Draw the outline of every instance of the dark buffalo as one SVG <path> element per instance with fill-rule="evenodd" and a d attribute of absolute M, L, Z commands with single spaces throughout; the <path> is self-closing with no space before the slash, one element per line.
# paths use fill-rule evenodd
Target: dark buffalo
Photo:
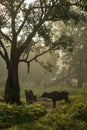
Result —
<path fill-rule="evenodd" d="M 62 92 L 56 91 L 55 91 L 48 93 L 46 92 L 42 94 L 41 98 L 45 98 L 44 97 L 52 99 L 53 103 L 53 107 L 56 107 L 56 101 L 59 101 L 64 99 L 66 103 L 69 103 L 69 93 L 66 91 L 60 91 Z"/>
<path fill-rule="evenodd" d="M 36 94 L 35 96 L 32 90 L 29 90 L 29 91 L 25 89 L 25 95 L 27 104 L 32 104 L 34 100 L 35 101 L 36 101 L 36 97 L 37 99 Z"/>

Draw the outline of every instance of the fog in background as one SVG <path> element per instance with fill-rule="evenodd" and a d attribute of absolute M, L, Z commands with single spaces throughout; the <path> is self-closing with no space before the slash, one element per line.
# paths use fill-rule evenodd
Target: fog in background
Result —
<path fill-rule="evenodd" d="M 44 85 L 48 83 L 46 82 L 50 82 L 50 80 L 54 77 L 55 73 L 55 68 L 54 66 L 53 71 L 51 72 L 47 72 L 47 70 L 46 70 L 40 66 L 41 65 L 36 62 L 34 60 L 32 63 L 31 61 L 29 72 L 28 74 L 27 69 L 27 64 L 23 63 L 20 63 L 19 66 L 19 78 L 22 83 L 26 82 L 27 83 L 31 82 L 37 85 Z M 5 63 L 1 57 L 0 58 L 0 85 L 1 87 L 5 86 L 5 82 L 7 77 L 7 69 Z M 52 56 L 48 53 L 49 54 L 44 55 L 39 58 L 38 59 L 45 62 L 44 63 L 48 62 L 46 61 L 50 61 L 50 63 L 51 63 L 55 66 L 56 62 L 56 58 L 53 56 Z"/>

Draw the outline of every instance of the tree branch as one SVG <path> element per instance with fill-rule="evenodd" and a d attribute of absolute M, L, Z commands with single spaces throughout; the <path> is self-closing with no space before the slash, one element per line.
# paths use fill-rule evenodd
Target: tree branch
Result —
<path fill-rule="evenodd" d="M 19 28 L 16 34 L 18 35 L 16 36 L 18 36 L 25 23 L 26 22 L 31 10 L 31 8 L 27 10 L 26 15 L 24 19 Z M 28 13 L 27 14 L 27 12 L 28 12 Z"/>
<path fill-rule="evenodd" d="M 33 60 L 37 61 L 37 58 L 45 54 L 51 50 L 50 47 L 48 50 L 44 51 L 43 52 L 39 54 L 34 56 L 34 57 L 29 60 L 23 59 L 22 61 L 22 59 L 18 61 L 21 62 L 29 63 L 33 61 Z"/>
<path fill-rule="evenodd" d="M 42 20 L 41 19 L 37 25 L 35 25 L 34 29 L 31 33 L 30 35 L 29 33 L 29 35 L 25 41 L 24 44 L 22 44 L 19 48 L 20 55 L 26 48 L 27 48 L 29 44 L 32 40 L 32 39 L 40 27 L 46 20 L 50 14 L 52 9 L 51 7 L 48 12 L 46 14 Z"/>
<path fill-rule="evenodd" d="M 26 21 L 26 17 L 25 16 L 24 20 L 20 26 L 17 32 L 16 33 L 17 37 L 18 36 L 20 32 Z M 22 0 L 19 5 L 18 5 L 16 9 L 16 13 L 17 13 L 21 6 L 24 2 L 26 0 Z"/>
<path fill-rule="evenodd" d="M 16 8 L 16 12 L 18 12 L 18 11 L 23 3 L 24 3 L 25 0 L 22 0 Z"/>
<path fill-rule="evenodd" d="M 41 19 L 42 19 L 44 12 L 43 8 L 43 4 L 42 0 L 38 0 L 40 1 L 41 11 L 42 12 L 40 18 Z"/>
<path fill-rule="evenodd" d="M 18 36 L 25 23 L 26 21 L 26 16 L 23 21 L 18 30 L 16 34 L 18 35 L 16 36 Z"/>
<path fill-rule="evenodd" d="M 3 37 L 7 39 L 5 40 L 7 40 L 11 43 L 12 42 L 10 38 L 8 37 L 10 36 L 8 36 L 1 31 L 1 30 L 0 28 L 0 32 Z"/>
<path fill-rule="evenodd" d="M 10 65 L 8 54 L 6 49 L 2 41 L 0 39 L 0 44 L 4 51 L 4 55 L 1 51 L 0 49 L 0 54 L 1 56 L 5 61 L 7 65 L 7 68 L 11 66 Z"/>

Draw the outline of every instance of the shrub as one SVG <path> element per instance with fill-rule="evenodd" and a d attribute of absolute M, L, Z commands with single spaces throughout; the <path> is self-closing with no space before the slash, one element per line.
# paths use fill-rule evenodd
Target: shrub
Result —
<path fill-rule="evenodd" d="M 74 101 L 71 103 L 69 104 L 71 105 L 65 105 L 61 106 L 61 104 L 57 104 L 59 105 L 59 107 L 53 110 L 48 114 L 47 114 L 46 118 L 41 118 L 37 124 L 38 126 L 38 128 L 42 128 L 42 130 L 86 130 L 87 128 L 87 102 L 82 100 L 78 100 L 80 99 L 78 98 L 76 99 L 75 97 L 75 101 L 73 98 Z M 81 99 L 81 97 L 79 98 Z"/>
<path fill-rule="evenodd" d="M 50 109 L 50 112 L 48 109 L 48 114 L 46 110 L 43 106 L 42 106 L 38 104 L 31 105 L 27 106 L 5 105 L 5 104 L 0 106 L 0 123 L 3 122 L 3 124 L 5 124 L 5 128 L 7 126 L 8 128 L 11 124 L 11 120 L 13 125 L 14 123 L 15 125 L 16 126 L 12 126 L 9 130 L 86 130 L 87 128 L 87 102 L 84 97 L 83 95 L 77 95 L 79 96 L 74 96 L 70 97 L 70 104 L 66 104 L 62 101 L 63 102 L 57 102 L 57 107 L 54 109 Z M 2 127 L 4 128 L 2 124 L 0 124 L 1 126 Z M 47 114 L 46 115 L 46 116 L 43 115 Z M 2 121 L 5 121 L 5 123 L 4 122 Z M 40 118 L 41 117 L 43 118 Z"/>
<path fill-rule="evenodd" d="M 84 102 L 80 101 L 82 102 L 79 101 L 74 103 L 73 103 L 69 109 L 68 113 L 72 119 L 73 120 L 83 121 L 87 121 L 87 102 Z"/>
<path fill-rule="evenodd" d="M 7 127 L 11 126 L 15 124 L 22 124 L 27 122 L 31 122 L 37 120 L 41 117 L 45 115 L 47 113 L 46 109 L 42 106 L 38 104 L 26 106 L 21 106 L 23 105 L 19 106 L 15 105 L 4 104 L 0 104 L 0 128 L 7 126 L 5 127 Z"/>

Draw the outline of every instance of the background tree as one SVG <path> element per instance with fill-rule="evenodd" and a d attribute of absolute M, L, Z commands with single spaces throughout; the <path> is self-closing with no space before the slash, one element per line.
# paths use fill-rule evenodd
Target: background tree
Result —
<path fill-rule="evenodd" d="M 51 34 L 50 29 L 48 26 L 48 22 L 53 21 L 58 21 L 62 20 L 66 23 L 69 19 L 75 19 L 77 23 L 80 19 L 81 19 L 82 15 L 80 15 L 71 8 L 73 4 L 73 0 L 70 1 L 66 0 L 38 0 L 31 3 L 26 3 L 26 0 L 1 0 L 0 3 L 0 50 L 0 54 L 6 64 L 8 72 L 8 76 L 6 81 L 4 97 L 6 102 L 12 103 L 17 102 L 15 103 L 20 104 L 20 88 L 18 74 L 18 67 L 20 62 L 25 62 L 28 66 L 28 73 L 29 71 L 30 63 L 34 60 L 41 64 L 41 66 L 45 67 L 44 64 L 38 61 L 37 58 L 46 53 L 49 51 L 56 50 L 60 48 L 61 44 L 57 44 L 60 42 L 58 40 L 54 41 L 53 42 L 52 36 L 52 32 Z M 30 59 L 29 57 L 32 51 L 33 53 L 34 51 L 34 56 Z M 71 46 L 66 42 L 63 44 L 62 42 L 62 47 L 67 45 Z M 10 46 L 10 54 L 8 54 L 7 47 Z M 49 68 L 51 68 L 51 64 L 48 64 Z"/>
<path fill-rule="evenodd" d="M 65 50 L 61 50 L 62 52 L 59 51 L 60 58 L 58 60 L 58 70 L 56 82 L 66 81 L 66 84 L 70 85 L 68 86 L 73 86 L 71 85 L 73 80 L 74 80 L 76 86 L 79 87 L 83 87 L 81 86 L 85 83 L 87 83 L 87 56 L 86 51 L 87 53 L 87 39 L 86 41 L 87 33 L 87 28 L 85 23 L 81 22 L 78 26 L 74 28 L 74 26 L 69 26 L 67 29 L 66 28 L 64 33 L 68 33 L 69 35 L 72 34 L 74 41 L 73 51 L 72 53 L 64 51 Z"/>

